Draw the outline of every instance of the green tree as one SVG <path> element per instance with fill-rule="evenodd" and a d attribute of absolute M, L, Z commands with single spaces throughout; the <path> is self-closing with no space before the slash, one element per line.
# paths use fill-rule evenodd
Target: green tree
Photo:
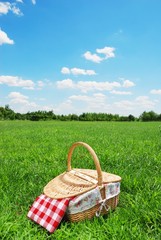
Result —
<path fill-rule="evenodd" d="M 157 121 L 158 119 L 158 114 L 157 114 L 153 111 L 148 112 L 144 111 L 140 116 L 139 119 L 142 121 Z"/>
<path fill-rule="evenodd" d="M 4 112 L 4 119 L 8 120 L 6 119 L 10 120 L 8 119 L 13 120 L 15 119 L 15 114 L 13 110 L 11 109 L 10 109 L 9 105 L 5 105 Z"/>
<path fill-rule="evenodd" d="M 135 121 L 135 117 L 134 116 L 130 114 L 128 117 L 128 120 L 131 121 Z"/>

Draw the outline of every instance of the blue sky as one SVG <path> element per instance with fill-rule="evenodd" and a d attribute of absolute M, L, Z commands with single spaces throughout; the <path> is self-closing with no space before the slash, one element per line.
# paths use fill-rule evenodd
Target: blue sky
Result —
<path fill-rule="evenodd" d="M 15 0 L 11 1 L 0 1 L 0 106 L 4 106 L 8 103 L 14 111 L 24 113 L 24 112 L 42 110 L 52 110 L 57 114 L 66 114 L 73 113 L 80 114 L 84 112 L 103 112 L 122 115 L 127 115 L 132 114 L 137 117 L 144 111 L 154 111 L 161 114 L 161 0 L 155 0 L 37 0 Z"/>

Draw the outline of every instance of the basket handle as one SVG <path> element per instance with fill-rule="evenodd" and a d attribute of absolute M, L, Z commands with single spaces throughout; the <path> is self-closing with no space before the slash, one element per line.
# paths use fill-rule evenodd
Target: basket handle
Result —
<path fill-rule="evenodd" d="M 68 153 L 67 166 L 67 171 L 71 171 L 72 167 L 71 169 L 71 160 L 74 149 L 79 145 L 81 145 L 85 147 L 89 152 L 93 158 L 97 172 L 98 184 L 98 186 L 102 186 L 102 172 L 99 160 L 96 154 L 92 148 L 87 144 L 83 142 L 77 142 L 73 144 L 70 148 Z"/>

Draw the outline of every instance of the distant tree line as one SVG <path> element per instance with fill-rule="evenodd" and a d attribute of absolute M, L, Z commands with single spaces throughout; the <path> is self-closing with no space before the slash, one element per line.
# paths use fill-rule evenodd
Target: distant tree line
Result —
<path fill-rule="evenodd" d="M 8 106 L 10 105 L 5 105 L 5 107 L 0 107 L 0 120 L 28 120 L 35 121 L 44 120 L 42 121 L 49 120 L 72 121 L 161 121 L 161 114 L 158 114 L 153 111 L 146 112 L 145 110 L 138 118 L 137 118 L 131 114 L 127 116 L 119 116 L 118 114 L 102 113 L 83 113 L 79 115 L 75 114 L 61 115 L 57 115 L 52 111 L 42 111 L 28 112 L 23 114 L 21 113 L 16 113 Z"/>

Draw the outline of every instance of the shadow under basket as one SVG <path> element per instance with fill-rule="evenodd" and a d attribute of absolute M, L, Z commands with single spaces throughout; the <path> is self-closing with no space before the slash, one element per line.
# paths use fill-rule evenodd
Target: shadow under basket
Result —
<path fill-rule="evenodd" d="M 117 175 L 105 172 L 102 172 L 101 168 L 100 163 L 96 154 L 92 148 L 87 144 L 83 142 L 75 142 L 71 147 L 68 152 L 67 165 L 67 171 L 61 174 L 53 179 L 44 187 L 44 191 L 45 195 L 49 197 L 54 199 L 71 198 L 69 205 L 65 214 L 65 220 L 69 221 L 74 222 L 82 221 L 86 219 L 90 219 L 95 216 L 99 217 L 101 215 L 108 214 L 109 210 L 113 210 L 117 207 L 119 200 L 120 189 L 120 185 L 121 177 Z M 71 168 L 71 160 L 74 149 L 79 145 L 83 146 L 88 150 L 92 157 L 95 164 L 96 170 L 86 169 Z"/>

